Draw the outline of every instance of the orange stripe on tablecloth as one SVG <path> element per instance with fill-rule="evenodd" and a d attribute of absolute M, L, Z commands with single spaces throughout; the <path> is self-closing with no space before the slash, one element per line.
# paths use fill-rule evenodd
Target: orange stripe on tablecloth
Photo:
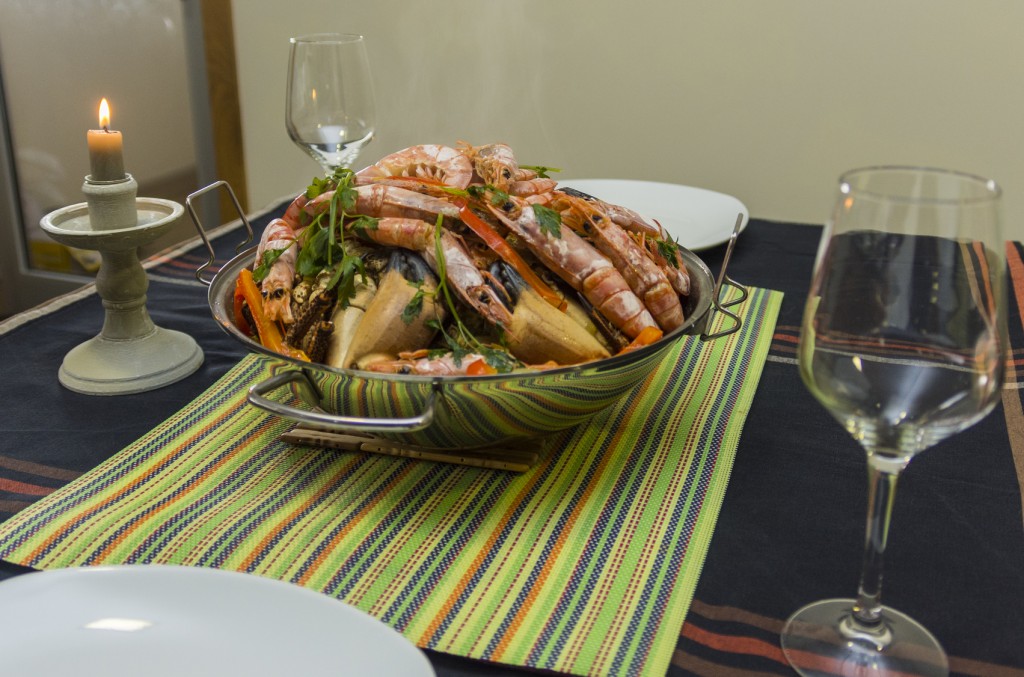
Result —
<path fill-rule="evenodd" d="M 1024 670 L 1018 668 L 1005 666 L 962 658 L 948 656 L 950 671 L 957 674 L 969 675 L 979 677 L 1024 677 Z"/>
<path fill-rule="evenodd" d="M 79 477 L 82 473 L 65 469 L 22 460 L 0 455 L 0 467 L 6 468 L 29 474 L 55 479 L 71 481 Z"/>
<path fill-rule="evenodd" d="M 980 242 L 975 242 L 970 245 L 974 250 L 975 259 L 980 270 L 980 275 L 975 276 L 976 281 L 980 276 L 980 280 L 985 284 L 983 289 L 986 309 L 989 317 L 995 317 L 995 303 L 996 301 L 992 286 L 987 256 L 986 256 L 984 244 Z"/>
<path fill-rule="evenodd" d="M 1018 391 L 1004 389 L 1002 394 L 1003 412 L 1022 501 L 1022 507 L 1024 507 L 1024 411 Z M 1024 313 L 1024 263 L 1017 247 L 1012 243 L 1007 243 L 1006 248 L 1007 259 L 1014 299 L 1024 321 Z M 1007 362 L 1007 371 L 1006 382 L 1016 382 L 1016 360 Z"/>
<path fill-rule="evenodd" d="M 1010 273 L 1010 280 L 1014 294 L 1013 295 L 1022 319 L 1022 324 L 1024 324 L 1024 292 L 1024 260 L 1021 259 L 1020 253 L 1016 246 L 1010 242 L 1006 242 L 1006 248 L 1007 262 Z"/>
<path fill-rule="evenodd" d="M 380 502 L 382 498 L 389 496 L 390 490 L 403 480 L 411 472 L 412 464 L 408 464 L 393 477 L 387 484 L 377 491 L 377 495 L 345 524 L 320 551 L 314 560 L 310 564 L 301 578 L 295 582 L 305 586 L 307 582 L 320 567 L 326 558 L 332 554 L 339 544 L 364 516 L 372 511 Z"/>
<path fill-rule="evenodd" d="M 38 496 L 44 496 L 54 492 L 54 488 L 12 480 L 5 478 L 0 478 L 0 491 Z"/>
<path fill-rule="evenodd" d="M 696 614 L 713 621 L 719 621 L 740 623 L 774 634 L 780 634 L 784 625 L 783 621 L 731 606 L 709 605 L 695 598 L 690 605 L 690 620 Z M 948 656 L 950 668 L 953 673 L 982 677 L 1024 677 L 1024 670 L 962 657 Z M 701 675 L 718 675 L 727 670 L 729 674 L 746 675 L 767 674 L 760 671 L 746 670 L 704 660 L 677 650 L 671 662 L 676 666 Z M 733 637 L 727 637 L 700 629 L 689 620 L 683 627 L 681 635 L 695 642 L 726 653 L 740 653 L 730 647 Z M 744 653 L 764 656 L 763 647 L 757 646 L 752 638 L 743 638 L 741 644 L 753 649 Z M 784 657 L 766 656 L 784 662 Z"/>
<path fill-rule="evenodd" d="M 694 642 L 722 652 L 758 656 L 770 659 L 785 665 L 789 665 L 783 654 L 780 645 L 751 637 L 745 637 L 715 633 L 700 628 L 691 623 L 685 623 L 680 635 Z"/>
<path fill-rule="evenodd" d="M 682 635 L 690 640 L 716 650 L 729 653 L 757 656 L 772 660 L 784 665 L 790 665 L 782 651 L 780 644 L 767 642 L 756 638 L 731 635 L 723 635 L 707 631 L 690 624 L 684 624 Z M 835 660 L 818 655 L 800 651 L 796 652 L 789 653 L 798 660 L 801 666 L 829 674 L 841 674 L 841 667 Z M 895 671 L 890 673 L 891 677 L 912 677 L 911 673 Z"/>

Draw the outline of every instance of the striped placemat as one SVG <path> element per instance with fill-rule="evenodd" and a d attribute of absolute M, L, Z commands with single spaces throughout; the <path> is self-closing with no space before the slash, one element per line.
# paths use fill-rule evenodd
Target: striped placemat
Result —
<path fill-rule="evenodd" d="M 781 298 L 778 292 L 755 289 L 740 307 L 742 331 L 716 341 L 680 340 L 657 371 L 620 401 L 588 423 L 556 435 L 543 461 L 524 474 L 290 445 L 277 438 L 292 426 L 246 404 L 246 387 L 270 374 L 271 361 L 251 354 L 198 399 L 104 463 L 0 525 L 0 558 L 38 568 L 130 563 L 178 564 L 239 570 L 301 584 L 348 602 L 389 624 L 422 647 L 468 657 L 575 674 L 665 674 L 697 580 L 728 481 L 739 436 L 765 360 Z"/>

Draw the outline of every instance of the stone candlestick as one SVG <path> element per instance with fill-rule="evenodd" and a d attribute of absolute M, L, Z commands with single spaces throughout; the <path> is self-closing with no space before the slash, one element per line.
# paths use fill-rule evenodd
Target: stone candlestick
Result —
<path fill-rule="evenodd" d="M 146 307 L 148 277 L 138 258 L 138 248 L 165 233 L 183 214 L 183 206 L 170 200 L 136 197 L 137 184 L 129 173 L 119 180 L 95 181 L 92 175 L 86 177 L 83 188 L 87 201 L 51 212 L 42 218 L 41 227 L 56 241 L 71 247 L 99 251 L 103 260 L 95 283 L 106 313 L 100 334 L 75 347 L 66 355 L 58 373 L 59 381 L 70 390 L 91 395 L 113 395 L 143 392 L 175 382 L 193 373 L 203 363 L 203 354 L 193 338 L 185 334 L 155 326 Z"/>

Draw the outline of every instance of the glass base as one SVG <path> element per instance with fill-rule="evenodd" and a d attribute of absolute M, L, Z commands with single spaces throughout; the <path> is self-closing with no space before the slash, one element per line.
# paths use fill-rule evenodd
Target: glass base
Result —
<path fill-rule="evenodd" d="M 883 677 L 889 675 L 918 675 L 932 677 L 946 677 L 949 673 L 946 654 L 934 636 L 926 629 L 908 616 L 888 607 L 883 607 L 881 623 L 875 627 L 865 626 L 854 619 L 851 611 L 855 601 L 851 599 L 833 599 L 815 602 L 802 608 L 790 617 L 781 634 L 781 644 L 785 657 L 798 674 L 807 677 Z"/>

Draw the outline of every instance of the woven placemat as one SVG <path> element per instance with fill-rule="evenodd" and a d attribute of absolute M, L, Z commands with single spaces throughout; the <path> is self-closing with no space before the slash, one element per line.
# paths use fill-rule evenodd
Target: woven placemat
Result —
<path fill-rule="evenodd" d="M 744 322 L 741 331 L 716 341 L 679 340 L 657 371 L 620 401 L 587 423 L 554 436 L 541 462 L 521 473 L 292 445 L 278 439 L 291 425 L 247 404 L 246 387 L 270 375 L 271 360 L 251 354 L 199 398 L 104 463 L 0 525 L 0 558 L 41 569 L 105 564 L 152 563 L 225 568 L 290 581 L 341 599 L 382 620 L 422 647 L 469 657 L 576 674 L 664 674 L 693 593 L 729 478 L 738 439 L 766 357 L 781 299 L 779 292 L 753 288 L 738 310 Z"/>

